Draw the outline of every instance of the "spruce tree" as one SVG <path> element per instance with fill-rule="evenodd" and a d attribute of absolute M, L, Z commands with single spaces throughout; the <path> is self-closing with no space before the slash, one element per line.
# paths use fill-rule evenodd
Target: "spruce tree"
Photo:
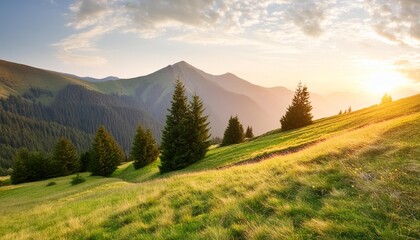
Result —
<path fill-rule="evenodd" d="M 249 139 L 254 137 L 253 131 L 252 127 L 248 126 L 245 134 L 245 138 L 248 138 Z"/>
<path fill-rule="evenodd" d="M 188 118 L 189 113 L 187 96 L 185 94 L 185 87 L 179 79 L 176 82 L 173 97 L 171 101 L 171 108 L 169 109 L 169 113 L 166 118 L 166 124 L 162 134 L 162 141 L 161 146 L 162 150 L 161 155 L 161 164 L 159 168 L 162 173 L 183 168 L 187 166 L 188 162 L 186 158 L 191 155 L 189 145 Z"/>
<path fill-rule="evenodd" d="M 89 165 L 91 161 L 91 151 L 87 151 L 80 155 L 80 161 L 79 159 L 80 165 L 80 172 L 84 172 L 89 171 Z"/>
<path fill-rule="evenodd" d="M 231 116 L 229 120 L 228 125 L 224 133 L 224 137 L 222 142 L 222 146 L 226 146 L 228 145 L 240 143 L 244 141 L 244 132 L 243 127 L 239 120 L 237 116 L 233 117 Z"/>
<path fill-rule="evenodd" d="M 285 114 L 280 120 L 281 124 L 281 128 L 283 131 L 303 127 L 311 124 L 313 117 L 311 113 L 312 108 L 311 104 L 309 100 L 309 93 L 306 86 L 299 83 L 292 101 L 291 105 L 289 105 Z"/>
<path fill-rule="evenodd" d="M 208 116 L 203 115 L 204 111 L 203 104 L 198 95 L 194 95 L 190 103 L 189 108 L 189 122 L 188 128 L 191 129 L 187 132 L 189 132 L 190 141 L 189 139 L 192 155 L 190 157 L 189 162 L 190 164 L 198 161 L 204 158 L 210 145 L 210 131 L 208 119 Z"/>
<path fill-rule="evenodd" d="M 209 137 L 210 137 L 209 128 L 208 117 L 203 115 L 204 109 L 203 104 L 198 96 L 193 96 L 192 100 L 189 104 L 185 92 L 185 88 L 181 81 L 177 80 L 175 85 L 175 89 L 171 103 L 171 107 L 167 116 L 165 127 L 163 131 L 161 149 L 162 147 L 160 171 L 164 172 L 181 169 L 205 157 L 205 155 L 210 144 Z"/>
<path fill-rule="evenodd" d="M 92 175 L 96 175 L 108 177 L 114 172 L 117 167 L 124 159 L 124 155 L 120 147 L 116 142 L 112 136 L 108 133 L 103 125 L 99 127 L 97 132 L 92 146 L 91 167 Z"/>
<path fill-rule="evenodd" d="M 385 93 L 381 100 L 381 104 L 384 104 L 392 102 L 392 98 L 390 94 L 386 93 Z"/>
<path fill-rule="evenodd" d="M 130 155 L 131 160 L 133 160 L 134 169 L 138 169 L 148 165 L 153 162 L 158 158 L 159 154 L 159 150 L 150 130 L 148 128 L 146 131 L 139 125 L 136 131 L 136 133 L 133 141 L 132 148 Z"/>
<path fill-rule="evenodd" d="M 60 138 L 55 146 L 53 157 L 53 165 L 56 169 L 55 170 L 57 176 L 65 176 L 73 174 L 79 171 L 80 167 L 80 162 L 74 145 L 68 140 L 64 138 Z"/>
<path fill-rule="evenodd" d="M 14 185 L 15 184 L 26 182 L 28 178 L 28 174 L 27 167 L 25 164 L 27 158 L 28 160 L 29 156 L 29 151 L 25 148 L 21 148 L 17 153 L 15 157 L 13 167 L 13 171 L 11 177 L 11 181 Z"/>

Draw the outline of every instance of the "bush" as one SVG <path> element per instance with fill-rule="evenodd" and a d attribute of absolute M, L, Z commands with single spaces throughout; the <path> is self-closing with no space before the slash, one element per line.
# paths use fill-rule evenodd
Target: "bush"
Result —
<path fill-rule="evenodd" d="M 0 179 L 0 186 L 6 186 L 11 184 L 11 182 L 10 178 L 3 178 L 5 179 Z"/>
<path fill-rule="evenodd" d="M 76 176 L 72 178 L 71 185 L 74 185 L 82 183 L 86 181 L 85 178 L 84 178 L 78 174 Z"/>
<path fill-rule="evenodd" d="M 58 184 L 56 182 L 52 181 L 53 182 L 49 182 L 46 186 L 49 187 L 47 186 L 52 186 Z"/>

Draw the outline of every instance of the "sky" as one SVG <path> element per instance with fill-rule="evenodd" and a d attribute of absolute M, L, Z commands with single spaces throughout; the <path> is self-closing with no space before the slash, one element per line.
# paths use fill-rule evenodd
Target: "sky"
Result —
<path fill-rule="evenodd" d="M 283 86 L 293 90 L 300 80 L 312 91 L 325 94 L 338 91 L 358 92 L 363 91 L 380 94 L 395 87 L 408 87 L 420 91 L 420 0 L 242 0 L 55 0 L 0 0 L 0 59 L 56 71 L 99 78 L 110 76 L 128 78 L 146 75 L 166 66 L 183 60 L 208 73 L 217 75 L 230 72 L 252 83 L 267 87 Z"/>

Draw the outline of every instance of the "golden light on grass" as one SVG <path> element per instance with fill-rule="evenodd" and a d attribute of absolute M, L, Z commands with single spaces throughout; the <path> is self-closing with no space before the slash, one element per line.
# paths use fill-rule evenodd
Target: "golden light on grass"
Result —
<path fill-rule="evenodd" d="M 391 92 L 397 88 L 406 85 L 409 81 L 406 79 L 401 75 L 395 72 L 391 71 L 382 71 L 380 72 L 376 72 L 370 75 L 364 84 L 364 86 L 365 90 L 373 94 L 378 95 L 382 95 L 386 93 L 390 93 Z"/>

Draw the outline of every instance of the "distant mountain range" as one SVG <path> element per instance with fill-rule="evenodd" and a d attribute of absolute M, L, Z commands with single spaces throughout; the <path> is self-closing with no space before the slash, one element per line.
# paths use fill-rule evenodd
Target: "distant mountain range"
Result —
<path fill-rule="evenodd" d="M 168 66 L 148 75 L 129 79 L 120 79 L 116 77 L 109 77 L 102 79 L 83 77 L 41 69 L 15 63 L 0 60 L 0 105 L 0 115 L 22 119 L 20 121 L 52 123 L 64 131 L 67 136 L 77 135 L 74 140 L 81 138 L 86 142 L 91 138 L 99 124 L 104 124 L 116 138 L 119 143 L 128 151 L 135 128 L 138 123 L 152 129 L 155 136 L 159 141 L 173 92 L 174 83 L 178 78 L 184 82 L 189 97 L 196 93 L 202 98 L 211 123 L 212 135 L 221 137 L 231 115 L 237 115 L 244 126 L 252 126 L 257 135 L 280 127 L 279 119 L 283 115 L 293 96 L 294 91 L 283 87 L 266 88 L 248 82 L 230 73 L 219 75 L 211 75 L 183 61 Z M 336 93 L 327 96 L 311 93 L 314 117 L 319 118 L 333 115 L 351 106 L 353 110 L 372 105 L 380 100 L 366 94 Z M 13 143 L 0 138 L 0 150 L 7 149 L 3 159 L 10 158 L 14 149 L 24 146 L 31 148 L 31 141 Z M 402 90 L 392 95 L 395 99 L 416 94 L 414 90 Z M 48 131 L 39 131 L 45 135 L 29 137 L 35 140 L 48 139 Z M 47 144 L 39 150 L 48 150 L 52 147 Z M 1 135 L 8 126 L 2 125 Z M 2 157 L 0 153 L 0 168 Z"/>

